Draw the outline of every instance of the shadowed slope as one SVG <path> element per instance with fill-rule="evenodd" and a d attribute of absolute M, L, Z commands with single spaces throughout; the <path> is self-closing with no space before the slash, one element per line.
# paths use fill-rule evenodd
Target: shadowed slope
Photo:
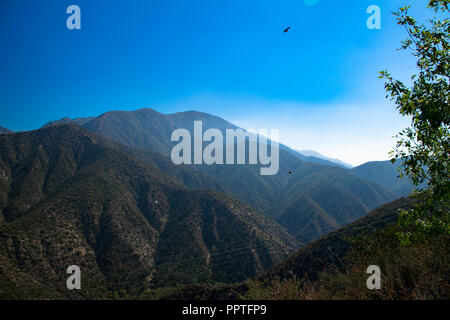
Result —
<path fill-rule="evenodd" d="M 297 247 L 298 243 L 280 226 L 249 207 L 229 197 L 210 191 L 191 191 L 179 181 L 167 175 L 157 168 L 133 157 L 118 145 L 74 125 L 50 127 L 36 131 L 0 136 L 0 207 L 2 220 L 0 224 L 0 270 L 2 286 L 11 290 L 0 290 L 0 296 L 51 297 L 67 297 L 71 296 L 98 297 L 113 291 L 124 289 L 135 293 L 149 287 L 197 282 L 240 281 L 257 274 L 283 259 Z M 65 287 L 66 268 L 74 263 L 82 269 L 84 289 L 79 292 L 68 291 Z"/>
<path fill-rule="evenodd" d="M 260 176 L 260 165 L 195 165 L 184 165 L 178 167 L 205 173 L 218 184 L 213 189 L 227 193 L 248 203 L 253 207 L 278 220 L 300 241 L 309 241 L 350 222 L 378 206 L 395 199 L 393 195 L 375 184 L 359 178 L 350 172 L 321 159 L 306 157 L 280 144 L 279 156 L 280 160 L 278 174 L 271 176 Z M 87 123 L 84 127 L 127 145 L 145 150 L 153 150 L 168 156 L 174 144 L 170 139 L 171 132 L 178 128 L 184 128 L 193 133 L 193 121 L 202 121 L 203 129 L 216 128 L 224 133 L 226 129 L 236 129 L 236 126 L 218 117 L 194 111 L 183 112 L 165 115 L 150 109 L 142 109 L 136 111 L 126 112 L 116 111 L 106 113 Z M 183 179 L 185 184 L 189 184 L 188 179 Z M 324 165 L 320 163 L 332 164 Z"/>

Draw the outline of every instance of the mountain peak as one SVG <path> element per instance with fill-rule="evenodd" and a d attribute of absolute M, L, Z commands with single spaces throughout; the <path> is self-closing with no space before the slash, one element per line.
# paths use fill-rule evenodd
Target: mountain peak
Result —
<path fill-rule="evenodd" d="M 329 161 L 337 164 L 341 166 L 352 170 L 353 166 L 338 159 L 328 157 L 321 154 L 320 153 L 313 150 L 298 150 L 298 152 L 299 152 L 305 156 L 310 157 L 314 157 L 320 159 Z"/>
<path fill-rule="evenodd" d="M 54 121 L 50 121 L 43 125 L 42 128 L 52 126 L 61 125 L 65 124 L 74 123 L 81 126 L 90 121 L 95 118 L 93 117 L 85 117 L 75 118 L 73 119 L 69 117 L 64 117 L 62 118 Z"/>

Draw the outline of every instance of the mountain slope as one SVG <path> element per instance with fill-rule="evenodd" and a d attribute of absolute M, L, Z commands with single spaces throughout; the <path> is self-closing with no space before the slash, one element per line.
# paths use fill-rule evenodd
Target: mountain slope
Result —
<path fill-rule="evenodd" d="M 210 191 L 191 191 L 179 181 L 167 175 L 160 170 L 132 156 L 115 143 L 110 142 L 75 125 L 48 127 L 37 131 L 0 136 L 0 262 L 1 286 L 0 297 L 99 297 L 120 289 L 135 293 L 146 288 L 196 282 L 225 282 L 240 281 L 259 273 L 283 259 L 297 247 L 298 243 L 280 226 L 248 206 L 219 193 Z M 82 269 L 83 290 L 76 292 L 65 289 L 66 268 L 74 263 Z"/>
<path fill-rule="evenodd" d="M 391 192 L 398 196 L 407 196 L 411 191 L 415 189 L 414 185 L 406 178 L 401 179 L 399 176 L 400 172 L 398 170 L 400 165 L 398 162 L 393 164 L 389 161 L 375 161 L 371 162 L 368 162 L 352 169 L 351 172 L 357 176 L 372 182 L 376 183 Z"/>
<path fill-rule="evenodd" d="M 300 150 L 299 152 L 304 155 L 306 156 L 313 157 L 329 161 L 335 163 L 340 166 L 344 168 L 350 169 L 354 167 L 353 166 L 338 159 L 331 158 L 324 156 L 321 154 L 313 150 Z"/>
<path fill-rule="evenodd" d="M 238 129 L 237 126 L 219 117 L 210 114 L 194 111 L 180 112 L 166 115 L 149 108 L 132 111 L 113 111 L 105 113 L 84 124 L 84 127 L 89 130 L 104 135 L 110 139 L 126 145 L 139 148 L 145 150 L 155 151 L 169 156 L 173 145 L 170 140 L 171 133 L 176 129 L 181 128 L 189 130 L 192 134 L 194 121 L 202 121 L 204 131 L 211 128 L 217 129 L 224 133 L 226 129 Z M 317 163 L 334 166 L 336 164 L 326 160 L 313 157 L 308 157 L 284 145 L 280 145 L 280 149 L 286 151 L 292 156 L 303 161 Z"/>
<path fill-rule="evenodd" d="M 103 114 L 84 125 L 85 129 L 101 134 L 110 139 L 121 143 L 125 145 L 151 151 L 155 151 L 165 155 L 169 156 L 172 148 L 170 141 L 171 132 L 178 128 L 189 128 L 192 132 L 194 120 L 205 120 L 200 113 L 192 112 L 187 112 L 183 118 L 178 114 L 169 115 L 167 116 L 151 109 L 143 109 L 129 112 L 123 111 L 113 111 Z M 204 130 L 210 128 L 210 122 L 213 128 L 217 123 L 216 118 L 212 118 L 208 121 L 203 123 Z"/>
<path fill-rule="evenodd" d="M 354 177 L 345 169 L 308 163 L 298 168 L 288 182 L 280 202 L 280 210 L 276 217 L 277 221 L 283 226 L 298 240 L 302 242 L 308 242 L 331 231 L 343 226 L 367 213 L 382 204 L 395 199 L 393 195 L 374 183 Z"/>
<path fill-rule="evenodd" d="M 270 270 L 260 278 L 263 279 L 273 279 L 277 277 L 281 279 L 292 277 L 294 275 L 299 278 L 307 277 L 311 280 L 315 280 L 320 272 L 343 268 L 343 258 L 351 249 L 351 242 L 348 240 L 360 234 L 367 234 L 376 230 L 380 230 L 391 224 L 396 223 L 399 210 L 410 208 L 414 202 L 410 199 L 404 197 L 393 202 L 384 205 L 345 227 L 339 229 L 326 235 L 325 236 L 306 245 L 288 259 Z"/>
<path fill-rule="evenodd" d="M 398 210 L 410 208 L 414 203 L 412 199 L 403 198 L 380 207 L 347 226 L 330 233 L 317 240 L 306 245 L 299 250 L 286 260 L 256 278 L 260 284 L 266 284 L 274 281 L 279 285 L 282 280 L 294 278 L 315 281 L 321 276 L 322 272 L 345 272 L 348 267 L 345 257 L 352 249 L 352 239 L 361 235 L 367 235 L 377 230 L 383 230 L 388 226 L 396 223 L 398 215 Z M 249 286 L 245 283 L 226 286 L 192 285 L 170 290 L 164 293 L 156 292 L 145 298 L 162 299 L 192 299 L 196 296 L 203 300 L 239 300 L 249 292 Z M 283 291 L 278 298 L 290 289 L 282 285 L 272 289 Z M 292 291 L 290 297 L 294 299 L 298 299 L 296 292 Z"/>
<path fill-rule="evenodd" d="M 394 199 L 392 194 L 334 165 L 321 165 L 329 162 L 319 159 L 306 157 L 280 144 L 280 168 L 278 174 L 271 176 L 260 176 L 259 166 L 249 165 L 213 165 L 179 166 L 205 173 L 216 181 L 220 181 L 223 191 L 246 202 L 270 216 L 278 217 L 280 222 L 290 225 L 289 229 L 300 241 L 308 241 L 349 222 L 376 207 Z M 165 115 L 150 109 L 142 109 L 137 111 L 127 112 L 116 111 L 106 113 L 83 125 L 87 129 L 101 134 L 113 140 L 144 150 L 152 150 L 168 155 L 175 144 L 169 140 L 172 131 L 178 128 L 185 128 L 192 133 L 194 120 L 202 120 L 203 129 L 216 128 L 223 132 L 227 129 L 236 129 L 236 126 L 218 117 L 203 113 L 191 111 Z M 316 173 L 311 177 L 311 171 Z M 341 208 L 337 212 L 334 208 Z M 314 164 L 310 162 L 323 162 Z"/>

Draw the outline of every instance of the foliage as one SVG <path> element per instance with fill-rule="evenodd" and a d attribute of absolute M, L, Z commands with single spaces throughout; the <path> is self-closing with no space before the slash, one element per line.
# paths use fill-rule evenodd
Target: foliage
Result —
<path fill-rule="evenodd" d="M 244 299 L 251 300 L 299 300 L 301 296 L 300 293 L 301 293 L 300 288 L 303 282 L 296 278 L 291 279 L 285 279 L 283 280 L 277 279 L 273 281 L 267 282 L 252 280 L 247 281 L 248 289 L 247 293 L 245 294 Z"/>
<path fill-rule="evenodd" d="M 319 300 L 342 299 L 400 299 L 404 300 L 431 299 L 448 299 L 450 295 L 450 273 L 449 238 L 442 236 L 436 237 L 427 243 L 416 242 L 409 246 L 402 246 L 396 234 L 400 228 L 396 223 L 397 211 L 412 206 L 412 199 L 402 199 L 378 209 L 352 224 L 307 245 L 289 259 L 258 278 L 245 282 L 245 284 L 228 287 L 225 291 L 238 293 L 237 298 L 252 300 Z M 382 271 L 382 290 L 369 290 L 365 284 L 369 275 L 366 272 L 368 265 L 379 265 Z M 210 288 L 198 288 L 194 291 L 190 288 L 183 288 L 176 294 L 170 294 L 173 298 L 212 297 Z M 223 292 L 213 297 L 236 299 L 236 296 L 228 296 Z"/>
<path fill-rule="evenodd" d="M 443 236 L 435 238 L 427 243 L 416 242 L 409 246 L 402 246 L 396 235 L 397 226 L 395 225 L 367 236 L 361 235 L 356 238 L 354 249 L 342 260 L 346 262 L 344 270 L 324 270 L 316 280 L 311 281 L 306 277 L 300 278 L 296 277 L 252 280 L 247 282 L 248 288 L 244 298 L 251 300 L 342 300 L 424 300 L 431 299 L 444 300 L 450 298 L 450 261 L 448 253 L 449 247 L 449 239 Z M 382 269 L 381 290 L 369 290 L 366 285 L 368 275 L 366 271 L 368 265 L 377 265 Z"/>
<path fill-rule="evenodd" d="M 393 226 L 364 238 L 359 238 L 359 242 L 345 259 L 350 262 L 345 272 L 323 274 L 318 285 L 318 297 L 328 299 L 366 299 L 401 300 L 448 299 L 450 295 L 450 269 L 448 252 L 449 248 L 449 239 L 443 236 L 435 238 L 426 243 L 416 242 L 408 246 L 402 246 L 396 234 L 398 226 Z M 366 286 L 367 275 L 366 270 L 369 265 L 378 265 L 382 271 L 381 290 L 369 290 Z"/>
<path fill-rule="evenodd" d="M 417 60 L 418 74 L 411 76 L 412 84 L 410 88 L 400 81 L 395 79 L 386 71 L 381 72 L 381 77 L 387 80 L 385 88 L 391 98 L 396 104 L 399 111 L 402 115 L 411 117 L 411 125 L 398 134 L 398 140 L 395 150 L 392 150 L 393 162 L 401 158 L 403 171 L 416 186 L 427 181 L 427 189 L 413 192 L 412 196 L 419 199 L 415 208 L 403 212 L 399 220 L 402 227 L 398 234 L 402 244 L 410 244 L 415 241 L 427 241 L 434 236 L 442 234 L 450 237 L 450 220 L 449 216 L 450 198 L 449 162 L 450 146 L 450 135 L 449 131 L 450 119 L 449 84 L 450 70 L 449 37 L 450 33 L 449 4 L 448 0 L 431 0 L 428 5 L 434 12 L 435 16 L 425 24 L 421 24 L 408 14 L 409 6 L 401 8 L 395 15 L 399 25 L 404 26 L 409 36 L 402 44 L 401 50 L 411 50 L 412 54 Z M 448 15 L 440 20 L 439 15 Z"/>

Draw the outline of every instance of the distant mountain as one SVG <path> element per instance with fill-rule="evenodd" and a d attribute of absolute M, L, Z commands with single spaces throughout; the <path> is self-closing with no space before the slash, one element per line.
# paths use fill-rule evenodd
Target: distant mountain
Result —
<path fill-rule="evenodd" d="M 285 150 L 289 152 L 299 159 L 305 162 L 313 163 L 331 166 L 338 166 L 343 167 L 342 165 L 333 161 L 313 155 L 305 155 L 302 153 L 298 151 L 286 146 L 282 144 L 280 144 L 280 149 Z"/>
<path fill-rule="evenodd" d="M 199 120 L 203 121 L 203 129 L 217 128 L 223 132 L 227 129 L 237 129 L 237 126 L 219 117 L 205 113 L 193 111 L 180 112 L 166 115 L 149 108 L 146 108 L 134 111 L 111 111 L 94 118 L 82 118 L 90 121 L 77 122 L 89 130 L 103 135 L 122 144 L 146 150 L 156 151 L 165 155 L 169 155 L 173 145 L 166 142 L 170 140 L 171 133 L 178 128 L 185 128 L 192 131 L 194 121 Z M 303 161 L 335 166 L 336 164 L 326 160 L 313 157 L 308 157 L 284 145 L 280 145 L 280 149 L 287 151 Z M 53 125 L 76 121 L 69 118 L 65 118 L 60 120 L 49 122 Z"/>
<path fill-rule="evenodd" d="M 373 162 L 368 162 L 352 169 L 351 172 L 357 176 L 362 178 L 376 183 L 397 196 L 400 197 L 408 196 L 411 192 L 411 191 L 415 189 L 413 184 L 406 177 L 402 179 L 399 177 L 400 173 L 398 170 L 400 165 L 399 161 L 392 165 L 391 161 L 375 161 Z"/>
<path fill-rule="evenodd" d="M 0 127 L 0 134 L 9 134 L 14 132 L 6 128 Z"/>
<path fill-rule="evenodd" d="M 344 168 L 351 169 L 353 168 L 353 166 L 342 161 L 338 159 L 331 158 L 324 156 L 321 154 L 315 151 L 311 150 L 301 150 L 297 152 L 299 152 L 305 156 L 309 157 L 313 157 L 329 161 L 335 163 L 340 166 Z"/>
<path fill-rule="evenodd" d="M 94 132 L 99 133 L 125 145 L 136 147 L 145 150 L 155 151 L 166 155 L 170 155 L 171 146 L 161 143 L 161 141 L 170 141 L 170 136 L 173 131 L 178 128 L 192 128 L 194 120 L 200 120 L 204 122 L 204 130 L 215 128 L 224 132 L 227 129 L 237 129 L 237 126 L 219 117 L 209 114 L 196 111 L 192 111 L 180 112 L 172 114 L 162 114 L 150 108 L 145 108 L 134 111 L 111 111 L 103 114 L 97 117 L 77 118 L 76 119 L 66 118 L 49 122 L 43 126 L 57 125 L 71 123 L 76 123 Z M 280 149 L 287 151 L 302 161 L 334 166 L 340 164 L 329 160 L 324 157 L 306 156 L 299 152 L 280 143 Z"/>
<path fill-rule="evenodd" d="M 68 117 L 66 117 L 59 120 L 51 121 L 47 122 L 43 127 L 42 125 L 43 129 L 45 127 L 57 125 L 61 125 L 66 124 L 73 123 L 77 124 L 81 126 L 90 121 L 95 118 L 93 117 L 83 117 L 72 119 Z"/>
<path fill-rule="evenodd" d="M 395 199 L 394 195 L 370 182 L 359 178 L 329 161 L 305 156 L 281 144 L 280 149 L 280 169 L 278 175 L 261 177 L 258 166 L 246 165 L 229 166 L 225 165 L 215 165 L 179 166 L 207 174 L 220 184 L 224 188 L 219 190 L 242 200 L 259 210 L 276 219 L 284 225 L 290 224 L 289 229 L 299 241 L 309 241 L 350 222 L 378 206 Z M 193 122 L 200 119 L 203 124 L 203 131 L 213 127 L 224 132 L 227 129 L 236 129 L 236 126 L 216 116 L 194 111 L 183 112 L 166 115 L 151 109 L 143 109 L 135 111 L 115 111 L 106 113 L 85 124 L 85 128 L 126 145 L 133 147 L 169 155 L 174 144 L 170 140 L 171 132 L 179 127 L 193 132 Z"/>
<path fill-rule="evenodd" d="M 279 225 L 247 205 L 215 191 L 189 189 L 183 182 L 162 172 L 157 166 L 167 166 L 177 175 L 204 185 L 204 174 L 194 172 L 176 167 L 170 168 L 170 163 L 162 158 L 152 160 L 152 154 L 126 148 L 73 124 L 43 128 L 36 131 L 0 136 L 0 275 L 0 297 L 30 298 L 103 297 L 120 290 L 135 294 L 146 288 L 200 282 L 235 282 L 254 276 L 285 258 L 300 245 Z M 83 291 L 69 291 L 65 286 L 67 277 L 66 268 L 74 264 L 81 268 Z"/>

